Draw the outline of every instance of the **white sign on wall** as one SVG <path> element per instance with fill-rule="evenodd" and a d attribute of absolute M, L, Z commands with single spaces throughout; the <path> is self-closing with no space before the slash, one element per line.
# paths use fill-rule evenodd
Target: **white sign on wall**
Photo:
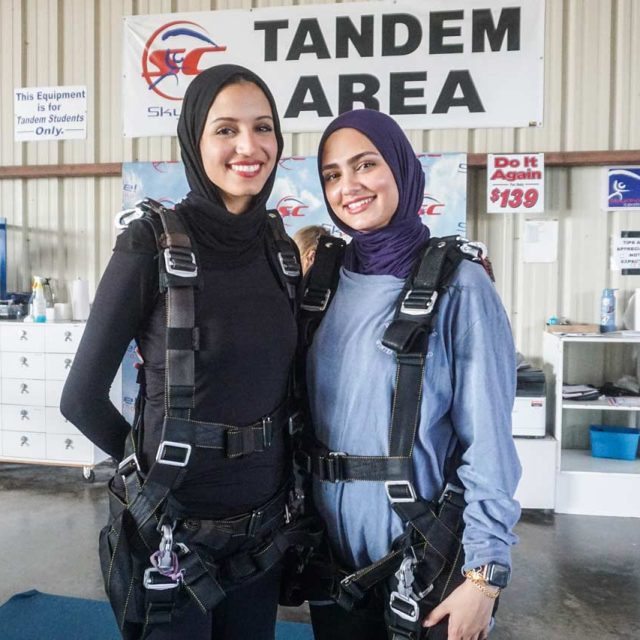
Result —
<path fill-rule="evenodd" d="M 87 111 L 86 86 L 58 86 L 56 87 L 35 87 L 14 89 L 14 138 L 16 142 L 26 141 L 45 140 L 86 139 Z"/>
<path fill-rule="evenodd" d="M 487 213 L 511 213 L 522 212 L 539 213 L 544 211 L 544 154 L 487 154 Z"/>
<path fill-rule="evenodd" d="M 617 271 L 621 271 L 623 275 L 640 275 L 640 231 L 621 231 L 613 236 L 611 260 L 611 269 Z"/>
<path fill-rule="evenodd" d="M 375 2 L 270 7 L 258 9 L 133 16 L 124 19 L 124 132 L 126 136 L 174 135 L 186 86 L 204 69 L 222 63 L 236 63 L 252 69 L 266 81 L 275 97 L 284 132 L 321 131 L 337 114 L 355 108 L 371 108 L 391 114 L 403 127 L 414 129 L 541 126 L 543 109 L 544 0 L 388 0 Z"/>

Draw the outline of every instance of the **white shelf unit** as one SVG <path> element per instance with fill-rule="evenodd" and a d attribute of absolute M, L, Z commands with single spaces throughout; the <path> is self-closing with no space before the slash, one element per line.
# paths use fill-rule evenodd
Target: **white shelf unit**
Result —
<path fill-rule="evenodd" d="M 592 384 L 599 387 L 606 382 L 614 382 L 624 374 L 637 374 L 637 359 L 640 348 L 640 336 L 620 333 L 579 336 L 544 333 L 543 350 L 548 383 L 550 410 L 548 415 L 554 420 L 551 427 L 558 444 L 556 471 L 556 512 L 563 513 L 605 516 L 640 517 L 640 459 L 631 461 L 591 457 L 588 427 L 593 424 L 602 424 L 637 427 L 639 423 L 640 407 L 614 406 L 603 400 L 583 401 L 562 400 L 562 384 Z"/>
<path fill-rule="evenodd" d="M 0 326 L 0 462 L 60 465 L 82 467 L 85 479 L 92 480 L 92 468 L 108 456 L 94 445 L 60 414 L 59 405 L 63 387 L 84 330 L 84 323 L 46 323 L 42 324 L 1 321 Z M 112 401 L 119 407 L 121 400 L 120 373 L 111 388 Z"/>

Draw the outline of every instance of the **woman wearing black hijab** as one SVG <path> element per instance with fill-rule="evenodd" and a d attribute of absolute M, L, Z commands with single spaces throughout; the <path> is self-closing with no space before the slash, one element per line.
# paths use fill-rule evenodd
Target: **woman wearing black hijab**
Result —
<path fill-rule="evenodd" d="M 186 93 L 178 126 L 178 139 L 191 192 L 174 208 L 192 240 L 200 271 L 200 283 L 195 295 L 195 325 L 199 328 L 200 346 L 196 353 L 194 406 L 189 419 L 199 422 L 244 426 L 270 415 L 286 400 L 289 374 L 296 342 L 296 328 L 289 302 L 267 257 L 267 205 L 283 143 L 273 96 L 261 79 L 247 69 L 229 64 L 207 69 L 193 80 Z M 120 462 L 130 427 L 110 401 L 108 391 L 128 344 L 135 338 L 144 361 L 145 401 L 138 458 L 143 474 L 153 464 L 161 437 L 165 408 L 166 302 L 158 287 L 158 251 L 151 226 L 143 221 L 134 221 L 117 239 L 114 253 L 100 282 L 86 330 L 64 390 L 60 411 L 98 446 Z M 189 521 L 230 519 L 257 510 L 277 495 L 288 472 L 282 430 L 274 428 L 271 447 L 257 454 L 228 459 L 203 448 L 194 449 L 183 482 L 169 497 L 171 508 Z M 179 609 L 170 624 L 160 625 L 145 636 L 154 640 L 178 637 L 194 640 L 253 638 L 266 640 L 274 638 L 279 572 L 275 570 L 232 590 L 212 614 L 204 615 L 191 603 Z M 211 551 L 216 564 L 243 543 Z"/>

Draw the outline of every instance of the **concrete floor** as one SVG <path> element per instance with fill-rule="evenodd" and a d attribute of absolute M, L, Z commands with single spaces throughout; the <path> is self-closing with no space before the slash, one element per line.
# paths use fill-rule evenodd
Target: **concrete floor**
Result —
<path fill-rule="evenodd" d="M 640 520 L 634 519 L 558 515 L 527 511 L 516 529 L 522 542 L 514 549 L 514 579 L 502 597 L 497 625 L 491 640 L 640 640 Z M 105 482 L 113 470 L 106 466 L 97 467 L 95 484 L 84 483 L 79 469 L 22 465 L 0 464 L 0 548 L 2 552 L 0 575 L 0 604 L 15 593 L 31 589 L 57 594 L 97 599 L 104 599 L 96 552 L 97 534 L 106 518 Z M 291 620 L 307 620 L 306 609 L 282 609 L 281 618 Z M 640 496 L 628 496 L 636 501 Z"/>

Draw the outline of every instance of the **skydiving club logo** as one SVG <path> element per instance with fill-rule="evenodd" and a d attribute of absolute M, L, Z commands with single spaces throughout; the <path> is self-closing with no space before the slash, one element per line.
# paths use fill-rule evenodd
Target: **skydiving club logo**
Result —
<path fill-rule="evenodd" d="M 309 208 L 309 206 L 294 196 L 290 195 L 280 199 L 276 205 L 276 208 L 283 218 L 290 217 L 305 217 L 303 210 Z"/>
<path fill-rule="evenodd" d="M 427 193 L 423 194 L 423 201 L 421 209 L 419 211 L 419 215 L 428 215 L 426 216 L 443 215 L 446 204 L 433 196 Z"/>
<path fill-rule="evenodd" d="M 142 56 L 142 75 L 151 91 L 166 99 L 173 100 L 182 100 L 187 85 L 192 79 L 212 64 L 203 65 L 203 58 L 207 58 L 209 54 L 226 51 L 227 47 L 214 42 L 206 30 L 196 23 L 189 21 L 173 21 L 163 25 L 154 32 L 147 41 Z"/>

